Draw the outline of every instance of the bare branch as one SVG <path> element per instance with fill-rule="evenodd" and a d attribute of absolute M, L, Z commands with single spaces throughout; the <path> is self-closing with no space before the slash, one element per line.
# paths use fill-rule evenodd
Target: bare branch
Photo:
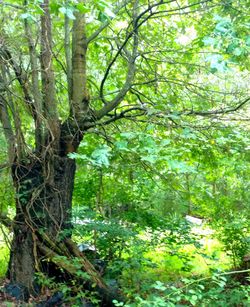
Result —
<path fill-rule="evenodd" d="M 13 8 L 22 9 L 23 9 L 23 6 L 18 5 L 16 4 L 5 2 L 2 0 L 0 0 L 0 5 L 8 6 Z"/>
<path fill-rule="evenodd" d="M 109 64 L 102 80 L 100 87 L 100 97 L 104 104 L 103 108 L 97 111 L 96 112 L 96 118 L 99 119 L 101 118 L 111 111 L 116 108 L 123 99 L 131 87 L 134 77 L 136 68 L 135 61 L 137 54 L 133 52 L 133 56 L 131 58 L 128 62 L 128 69 L 126 79 L 124 84 L 122 88 L 114 99 L 108 102 L 105 98 L 104 91 L 104 86 L 106 81 L 113 66 L 117 59 L 121 54 L 123 50 L 128 42 L 132 37 L 137 37 L 138 41 L 137 33 L 138 29 L 150 19 L 158 14 L 165 13 L 170 14 L 174 12 L 184 10 L 188 8 L 194 7 L 198 5 L 206 3 L 212 0 L 198 1 L 192 4 L 183 6 L 161 11 L 154 12 L 154 8 L 162 5 L 171 3 L 176 1 L 170 0 L 168 1 L 160 1 L 154 4 L 149 4 L 147 8 L 142 12 L 136 16 L 134 14 L 133 29 L 127 35 L 126 39 L 124 41 L 119 47 L 117 52 L 112 60 Z M 136 44 L 139 44 L 134 41 L 134 49 L 136 49 Z"/>
<path fill-rule="evenodd" d="M 108 125 L 109 124 L 120 119 L 125 118 L 136 118 L 144 115 L 148 112 L 147 111 L 145 108 L 141 107 L 137 106 L 139 107 L 133 107 L 125 110 L 117 114 L 114 114 L 110 119 L 103 122 L 97 123 L 98 126 Z M 135 111 L 141 111 L 140 113 L 132 114 L 128 114 Z"/>
<path fill-rule="evenodd" d="M 27 77 L 23 72 L 21 66 L 17 64 L 12 55 L 5 45 L 2 44 L 1 47 L 0 53 L 0 57 L 6 66 L 9 65 L 11 66 L 15 74 L 16 78 L 20 85 L 23 92 L 24 98 L 29 110 L 30 111 L 33 118 L 37 117 L 36 116 L 36 112 L 31 95 L 30 95 L 28 82 L 27 81 Z"/>
<path fill-rule="evenodd" d="M 36 129 L 35 132 L 36 147 L 39 152 L 44 143 L 43 127 L 42 120 L 42 114 L 43 110 L 42 103 L 42 99 L 40 90 L 39 85 L 39 76 L 38 57 L 36 52 L 36 48 L 35 44 L 33 40 L 32 30 L 30 25 L 26 19 L 25 18 L 24 23 L 26 36 L 29 48 L 29 53 L 31 66 L 32 84 L 32 92 L 34 100 L 35 124 Z"/>
<path fill-rule="evenodd" d="M 124 119 L 135 120 L 141 122 L 147 122 L 147 120 L 138 120 L 139 117 L 147 115 L 149 111 L 147 107 L 143 105 L 139 106 L 135 106 L 124 110 L 119 113 L 107 114 L 110 118 L 105 121 L 97 121 L 94 123 L 86 123 L 86 129 L 88 129 L 99 126 L 105 126 L 120 119 Z M 178 112 L 178 116 L 193 116 L 191 115 L 200 116 L 213 116 L 215 115 L 232 113 L 237 111 L 241 108 L 248 102 L 250 101 L 250 97 L 239 103 L 235 107 L 222 109 L 218 110 L 204 111 L 193 111 L 195 110 L 187 111 L 182 111 Z M 166 118 L 172 122 L 178 127 L 178 123 L 171 118 L 173 112 L 169 110 L 168 112 L 156 111 L 150 116 L 158 119 L 162 119 Z M 157 125 L 165 125 L 165 123 L 157 122 Z M 139 112 L 134 113 L 138 110 Z M 241 119 L 236 119 L 239 120 Z"/>
<path fill-rule="evenodd" d="M 250 97 L 249 97 L 244 100 L 240 102 L 234 107 L 214 110 L 208 111 L 196 111 L 192 110 L 190 111 L 186 111 L 181 114 L 185 115 L 191 115 L 208 116 L 214 115 L 225 114 L 235 112 L 242 108 L 245 105 L 250 101 Z"/>
<path fill-rule="evenodd" d="M 15 157 L 15 138 L 11 124 L 11 122 L 9 114 L 7 109 L 7 105 L 5 100 L 3 96 L 1 94 L 0 97 L 0 120 L 2 124 L 4 133 L 8 146 L 8 158 L 11 164 L 14 161 Z"/>
<path fill-rule="evenodd" d="M 66 63 L 67 82 L 68 92 L 68 96 L 70 102 L 72 95 L 72 63 L 71 59 L 70 40 L 70 21 L 67 15 L 65 15 L 64 30 L 64 44 Z"/>
<path fill-rule="evenodd" d="M 137 55 L 138 43 L 139 43 L 138 38 L 138 21 L 140 20 L 138 16 L 138 1 L 135 1 L 133 12 L 133 29 L 128 35 L 118 50 L 115 56 L 109 65 L 100 86 L 100 94 L 101 100 L 105 103 L 104 107 L 96 112 L 96 118 L 99 119 L 101 118 L 118 106 L 126 94 L 129 90 L 132 84 L 134 78 L 136 66 L 135 63 Z M 114 99 L 110 102 L 106 102 L 103 91 L 105 82 L 107 79 L 111 68 L 126 45 L 130 38 L 134 37 L 132 54 L 128 61 L 128 69 L 126 79 L 123 87 Z"/>

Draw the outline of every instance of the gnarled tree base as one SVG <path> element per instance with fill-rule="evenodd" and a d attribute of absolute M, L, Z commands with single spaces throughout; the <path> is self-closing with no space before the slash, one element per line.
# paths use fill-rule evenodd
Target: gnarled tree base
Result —
<path fill-rule="evenodd" d="M 49 270 L 49 263 L 57 267 L 59 272 L 62 270 L 77 284 L 83 284 L 88 290 L 98 292 L 103 306 L 113 306 L 112 302 L 114 295 L 104 282 L 99 273 L 89 261 L 84 254 L 80 252 L 75 244 L 71 240 L 72 227 L 71 222 L 71 207 L 75 170 L 75 161 L 66 157 L 55 156 L 49 156 L 47 160 L 34 156 L 27 158 L 25 162 L 12 166 L 12 175 L 17 194 L 16 203 L 16 216 L 12 224 L 14 234 L 11 251 L 8 274 L 11 283 L 18 285 L 22 288 L 27 290 L 30 295 L 37 295 L 36 277 L 36 273 L 41 273 L 46 274 Z M 2 220 L 7 223 L 6 219 Z"/>
<path fill-rule="evenodd" d="M 41 273 L 45 275 L 48 273 L 46 264 L 53 263 L 58 272 L 61 271 L 65 272 L 61 276 L 67 276 L 68 280 L 63 278 L 59 281 L 70 285 L 75 284 L 75 288 L 72 288 L 72 293 L 76 296 L 80 288 L 97 293 L 101 302 L 99 306 L 114 306 L 113 301 L 114 299 L 119 300 L 120 298 L 118 293 L 107 286 L 99 273 L 85 255 L 79 251 L 78 247 L 72 240 L 68 238 L 59 243 L 52 240 L 45 234 L 43 235 L 34 233 L 31 237 L 27 236 L 27 242 L 33 243 L 33 251 L 35 251 L 35 256 L 28 253 L 25 257 L 26 262 L 30 260 L 34 262 L 35 266 L 29 265 L 25 268 L 29 267 L 29 271 L 25 274 L 23 267 L 19 270 L 19 274 L 24 273 L 21 277 L 24 281 L 27 274 L 27 279 L 29 282 L 29 278 L 28 274 L 36 275 L 36 273 Z M 22 290 L 25 295 L 23 295 L 22 299 L 27 301 L 30 295 L 35 296 L 40 295 L 41 288 L 37 286 L 35 279 L 32 284 L 28 284 L 29 286 L 18 283 L 17 284 Z M 15 285 L 15 280 L 12 276 L 11 281 Z M 18 265 L 21 264 L 11 261 L 10 263 Z M 52 276 L 56 278 L 61 278 L 58 276 Z M 30 246 L 26 246 L 30 251 Z"/>

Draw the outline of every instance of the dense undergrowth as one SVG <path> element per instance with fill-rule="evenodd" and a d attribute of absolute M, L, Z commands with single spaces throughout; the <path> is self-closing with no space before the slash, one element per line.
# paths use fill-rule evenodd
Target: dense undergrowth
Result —
<path fill-rule="evenodd" d="M 94 219 L 92 214 L 91 218 L 85 219 L 82 226 L 80 216 L 77 217 L 74 234 L 75 241 L 79 243 L 83 242 L 88 243 L 86 252 L 92 261 L 98 259 L 103 267 L 104 280 L 111 286 L 119 288 L 125 301 L 114 301 L 115 306 L 137 307 L 141 306 L 169 306 L 250 306 L 250 294 L 249 271 L 240 260 L 246 248 L 242 234 L 244 224 L 237 228 L 228 226 L 223 228 L 212 229 L 206 221 L 201 225 L 192 224 L 184 218 L 173 215 L 166 219 L 163 227 L 139 229 L 133 224 L 124 224 L 115 220 L 109 222 L 98 219 Z M 65 282 L 58 283 L 54 280 L 38 274 L 38 280 L 49 293 L 63 293 L 66 302 L 72 306 L 81 306 L 84 299 L 99 307 L 99 300 L 94 294 L 79 286 L 79 292 L 78 296 L 71 297 L 71 290 L 72 284 Z M 9 252 L 7 246 L 2 242 L 0 257 L 1 279 L 6 274 Z M 235 250 L 237 245 L 237 254 Z"/>
<path fill-rule="evenodd" d="M 77 176 L 75 181 L 73 221 L 74 225 L 73 239 L 77 243 L 86 247 L 86 253 L 90 260 L 95 263 L 107 284 L 121 294 L 121 299 L 115 302 L 115 306 L 156 306 L 212 306 L 249 306 L 249 263 L 245 261 L 249 252 L 249 191 L 246 187 L 248 183 L 248 175 L 250 167 L 247 148 L 248 136 L 235 131 L 223 137 L 215 134 L 206 139 L 194 131 L 179 132 L 167 140 L 146 133 L 116 135 L 112 146 L 98 146 L 92 136 L 86 136 L 89 146 L 83 143 L 78 154 L 73 155 L 79 160 Z M 84 300 L 100 307 L 99 297 L 73 279 L 59 281 L 39 273 L 37 279 L 43 291 L 50 294 L 63 293 L 65 303 L 71 306 L 81 306 Z M 7 269 L 9 251 L 2 239 L 0 247 L 0 271 L 2 278 Z M 186 219 L 187 215 L 200 217 L 199 221 L 202 225 L 191 223 Z M 79 270 L 79 276 L 88 279 L 88 275 Z M 71 263 L 78 269 L 79 263 L 74 258 Z M 222 145 L 214 146 L 212 142 L 215 138 Z M 2 182 L 3 191 L 11 189 Z M 234 154 L 225 151 L 229 145 Z M 72 294 L 72 289 L 79 294 Z M 173 146 L 169 149 L 170 142 Z"/>

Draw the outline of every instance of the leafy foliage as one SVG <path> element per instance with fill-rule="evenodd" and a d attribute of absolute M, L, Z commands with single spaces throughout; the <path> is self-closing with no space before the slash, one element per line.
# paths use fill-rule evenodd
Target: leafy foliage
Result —
<path fill-rule="evenodd" d="M 3 18 L 0 22 L 1 35 L 0 40 L 0 115 L 1 119 L 0 152 L 1 164 L 11 154 L 4 114 L 9 114 L 9 124 L 14 127 L 15 151 L 21 164 L 29 164 L 35 155 L 46 164 L 47 154 L 57 161 L 62 151 L 78 163 L 73 194 L 72 221 L 74 225 L 73 236 L 77 243 L 87 243 L 95 247 L 91 260 L 103 260 L 106 265 L 104 279 L 109 283 L 116 282 L 129 302 L 114 302 L 118 306 L 211 306 L 249 304 L 249 286 L 235 281 L 224 272 L 217 272 L 227 255 L 232 266 L 242 269 L 244 256 L 249 252 L 249 178 L 250 164 L 249 148 L 249 50 L 250 46 L 248 6 L 250 1 L 226 1 L 215 3 L 208 1 L 99 1 L 51 0 L 48 9 L 53 25 L 52 61 L 55 78 L 53 102 L 57 103 L 60 142 L 65 147 L 51 151 L 54 140 L 49 124 L 56 122 L 45 116 L 47 111 L 56 112 L 53 108 L 34 115 L 34 73 L 43 69 L 32 67 L 31 48 L 37 60 L 43 55 L 37 39 L 40 34 L 40 20 L 45 14 L 40 1 L 25 1 L 25 5 L 20 5 L 11 0 L 2 4 Z M 80 102 L 80 112 L 74 110 L 71 85 L 73 73 L 69 77 L 70 66 L 67 53 L 75 34 L 75 21 L 83 15 L 81 39 L 87 53 L 76 52 L 86 59 L 83 84 L 76 91 L 85 95 Z M 59 284 L 43 275 L 38 275 L 43 286 L 65 293 L 69 303 L 80 304 L 83 297 L 98 305 L 99 301 L 82 286 L 79 290 L 79 298 L 71 298 L 70 288 L 65 284 Z M 14 192 L 4 165 L 0 170 L 0 212 L 12 212 Z M 187 214 L 201 218 L 214 235 L 207 237 L 194 231 L 195 226 L 185 220 Z M 21 205 L 36 197 L 35 193 L 24 190 L 31 184 L 27 179 L 15 196 Z M 41 131 L 46 140 L 38 153 L 35 127 L 39 117 L 43 120 Z M 203 246 L 206 239 L 219 240 L 225 253 L 220 250 L 209 251 Z M 207 267 L 207 276 L 198 276 L 194 269 L 198 255 Z M 81 277 L 88 280 L 88 276 L 81 270 L 77 259 L 72 259 L 72 264 Z M 48 163 L 42 174 L 47 180 L 50 168 Z M 38 91 L 43 87 L 42 76 L 38 75 Z M 32 99 L 27 99 L 26 87 L 31 87 Z M 80 142 L 74 149 L 66 147 L 75 142 Z M 71 236 L 71 229 L 66 229 L 64 235 Z M 68 264 L 68 258 L 56 258 Z M 6 61 L 6 54 L 12 56 Z M 32 39 L 27 41 L 29 32 Z M 68 145 L 67 136 L 72 141 Z"/>

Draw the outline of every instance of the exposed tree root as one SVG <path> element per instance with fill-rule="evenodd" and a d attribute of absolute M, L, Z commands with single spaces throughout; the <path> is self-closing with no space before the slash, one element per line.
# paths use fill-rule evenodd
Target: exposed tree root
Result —
<path fill-rule="evenodd" d="M 100 297 L 106 306 L 113 306 L 112 300 L 119 297 L 107 286 L 100 275 L 91 263 L 86 257 L 86 256 L 79 252 L 75 243 L 68 239 L 65 246 L 69 247 L 72 252 L 71 258 L 66 257 L 65 254 L 59 254 L 54 251 L 50 248 L 43 244 L 38 241 L 38 247 L 41 252 L 45 255 L 45 257 L 55 264 L 55 265 L 71 275 L 73 279 L 74 278 L 80 282 L 80 280 L 93 289 L 93 291 L 97 291 L 99 293 Z M 88 273 L 89 278 L 83 279 L 85 278 L 81 277 L 80 271 Z M 76 259 L 78 260 L 77 265 L 79 262 L 80 266 L 75 265 Z"/>
<path fill-rule="evenodd" d="M 69 238 L 64 239 L 64 241 L 58 242 L 53 241 L 46 233 L 37 232 L 32 228 L 32 233 L 34 248 L 33 247 L 36 266 L 36 270 L 43 273 L 39 262 L 42 255 L 43 260 L 46 259 L 56 267 L 62 270 L 69 275 L 79 283 L 86 285 L 87 289 L 91 289 L 99 294 L 102 304 L 101 306 L 114 306 L 112 302 L 114 299 L 118 299 L 118 293 L 116 293 L 106 285 L 100 274 L 84 254 L 85 253 L 80 252 L 76 244 Z M 13 223 L 6 215 L 0 215 L 0 223 L 1 223 L 11 230 Z"/>

